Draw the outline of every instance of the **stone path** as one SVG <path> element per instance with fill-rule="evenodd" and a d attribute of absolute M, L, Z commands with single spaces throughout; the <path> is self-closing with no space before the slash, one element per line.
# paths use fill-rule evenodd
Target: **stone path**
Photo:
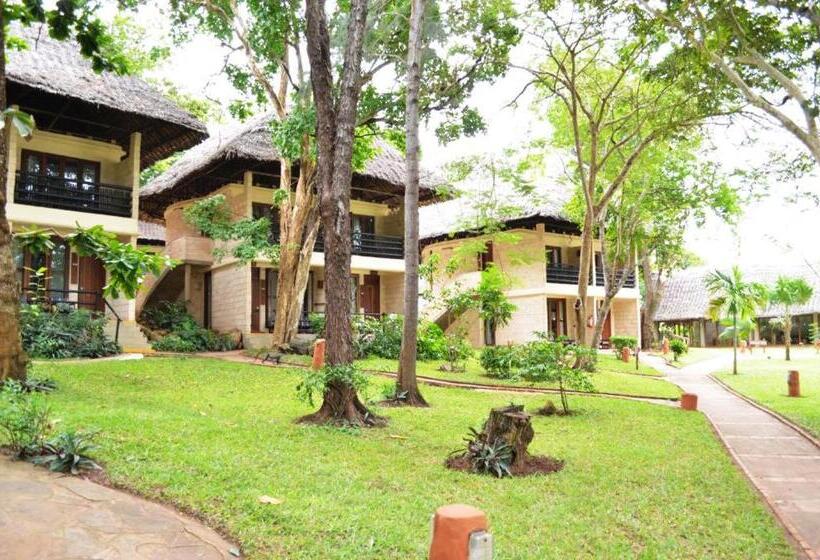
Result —
<path fill-rule="evenodd" d="M 233 546 L 211 530 L 169 508 L 79 478 L 50 473 L 47 469 L 0 456 L 0 559 L 51 560 L 88 559 L 103 560 L 223 560 L 236 557 L 229 553 Z"/>
<path fill-rule="evenodd" d="M 735 460 L 765 498 L 809 559 L 820 560 L 820 448 L 798 432 L 771 415 L 736 396 L 709 377 L 710 373 L 724 369 L 732 363 L 723 356 L 678 369 L 667 366 L 658 358 L 649 359 L 653 366 L 667 374 L 669 379 L 680 386 L 684 391 L 698 394 L 698 408 L 705 413 Z"/>

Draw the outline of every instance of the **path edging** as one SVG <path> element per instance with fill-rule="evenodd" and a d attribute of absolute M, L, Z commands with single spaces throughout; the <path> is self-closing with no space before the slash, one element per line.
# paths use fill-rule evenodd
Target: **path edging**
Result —
<path fill-rule="evenodd" d="M 804 428 L 774 410 L 769 408 L 755 400 L 737 391 L 713 374 L 709 374 L 708 376 L 726 390 L 749 404 L 773 417 L 799 433 L 806 439 L 820 449 L 820 440 Z"/>

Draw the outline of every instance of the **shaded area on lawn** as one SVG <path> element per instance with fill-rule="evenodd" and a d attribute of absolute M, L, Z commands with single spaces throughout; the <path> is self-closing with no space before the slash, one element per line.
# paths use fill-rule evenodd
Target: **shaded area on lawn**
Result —
<path fill-rule="evenodd" d="M 793 554 L 776 523 L 726 455 L 702 416 L 651 404 L 609 399 L 571 397 L 579 414 L 568 417 L 533 417 L 536 436 L 530 448 L 533 453 L 561 458 L 567 464 L 560 473 L 521 479 L 495 479 L 450 471 L 442 464 L 471 426 L 478 427 L 490 408 L 509 404 L 510 395 L 426 387 L 432 408 L 379 409 L 391 418 L 387 429 L 364 431 L 302 426 L 293 421 L 311 410 L 294 398 L 297 372 L 206 359 L 160 358 L 139 361 L 34 365 L 35 374 L 55 376 L 61 387 L 49 398 L 57 415 L 76 427 L 102 429 L 100 458 L 114 482 L 195 510 L 214 525 L 226 528 L 243 546 L 249 557 L 393 559 L 424 558 L 428 544 L 430 514 L 443 503 L 470 503 L 489 513 L 498 559 L 662 557 L 792 558 Z M 513 398 L 531 409 L 543 404 L 543 396 Z M 283 500 L 278 506 L 260 502 L 260 495 Z M 379 398 L 379 387 L 372 388 L 371 397 Z"/>
<path fill-rule="evenodd" d="M 731 372 L 719 373 L 717 377 L 738 392 L 777 412 L 806 429 L 817 437 L 820 437 L 820 356 L 808 349 L 801 352 L 795 352 L 795 356 L 789 363 L 783 359 L 769 359 L 773 355 L 770 350 L 767 358 L 759 357 L 742 361 L 739 367 L 740 375 L 732 375 Z M 792 369 L 800 371 L 801 397 L 797 398 L 788 397 L 787 374 Z M 782 356 L 782 351 L 774 355 Z"/>

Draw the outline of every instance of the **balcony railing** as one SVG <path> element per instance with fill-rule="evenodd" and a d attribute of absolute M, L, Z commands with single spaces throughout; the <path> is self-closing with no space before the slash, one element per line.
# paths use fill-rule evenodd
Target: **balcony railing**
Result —
<path fill-rule="evenodd" d="M 401 237 L 389 236 L 358 232 L 353 232 L 351 236 L 352 244 L 352 254 L 356 255 L 387 258 L 393 258 L 400 259 L 404 257 L 403 238 Z M 320 231 L 314 250 L 318 252 L 323 252 L 324 248 L 323 238 Z"/>
<path fill-rule="evenodd" d="M 556 264 L 554 265 L 547 265 L 546 269 L 547 279 L 547 283 L 570 284 L 578 284 L 579 267 L 572 265 Z M 594 285 L 590 280 L 590 285 L 604 286 L 604 275 L 602 270 L 596 270 Z M 629 273 L 624 283 L 625 288 L 635 288 L 635 277 L 634 273 Z"/>
<path fill-rule="evenodd" d="M 79 180 L 17 172 L 14 195 L 15 203 L 108 215 L 128 217 L 132 216 L 132 190 L 126 187 L 96 183 L 86 183 Z"/>

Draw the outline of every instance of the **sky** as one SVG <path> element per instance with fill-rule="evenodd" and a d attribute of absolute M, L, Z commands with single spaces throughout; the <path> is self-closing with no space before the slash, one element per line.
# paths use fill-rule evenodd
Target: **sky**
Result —
<path fill-rule="evenodd" d="M 804 197 L 797 204 L 783 200 L 798 189 L 820 195 L 820 181 L 815 173 L 795 183 L 771 181 L 770 195 L 747 206 L 742 218 L 733 226 L 712 217 L 702 228 L 690 223 L 686 236 L 688 248 L 700 256 L 706 265 L 713 266 L 768 264 L 799 264 L 808 261 L 820 263 L 820 208 Z M 434 134 L 435 122 L 421 124 L 422 165 L 435 170 L 450 161 L 474 154 L 501 154 L 502 150 L 550 134 L 545 125 L 534 118 L 531 108 L 532 98 L 525 94 L 516 106 L 509 105 L 526 83 L 527 76 L 521 71 L 512 70 L 493 84 L 479 85 L 469 102 L 479 109 L 487 122 L 486 132 L 475 137 L 462 139 L 445 146 L 439 145 Z M 757 122 L 742 120 L 729 126 L 712 127 L 709 140 L 714 148 L 710 157 L 718 161 L 727 174 L 765 162 L 773 150 L 795 155 L 804 149 L 789 134 L 774 126 L 766 127 Z M 154 76 L 170 79 L 183 91 L 217 100 L 229 100 L 232 96 L 231 87 L 221 74 L 224 53 L 217 43 L 205 37 L 197 37 L 189 44 L 174 48 L 171 58 L 154 72 Z M 143 8 L 135 19 L 158 38 L 167 33 L 167 21 L 156 8 Z M 520 64 L 530 62 L 535 53 L 523 43 L 513 52 L 513 61 Z M 564 172 L 562 168 L 546 169 L 545 181 L 553 181 Z M 560 158 L 550 158 L 553 167 L 560 167 Z M 750 136 L 757 139 L 752 144 L 747 140 Z"/>

